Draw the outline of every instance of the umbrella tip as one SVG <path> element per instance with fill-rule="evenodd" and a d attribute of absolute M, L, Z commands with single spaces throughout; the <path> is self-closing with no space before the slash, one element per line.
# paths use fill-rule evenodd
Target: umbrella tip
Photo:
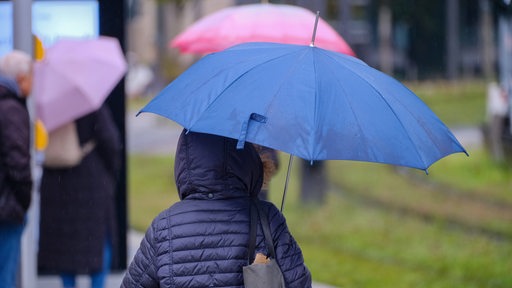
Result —
<path fill-rule="evenodd" d="M 319 13 L 321 12 L 317 11 L 316 13 L 316 17 L 314 27 L 312 38 L 310 46 L 313 47 L 314 47 L 315 37 L 316 39 L 316 34 L 319 18 Z"/>

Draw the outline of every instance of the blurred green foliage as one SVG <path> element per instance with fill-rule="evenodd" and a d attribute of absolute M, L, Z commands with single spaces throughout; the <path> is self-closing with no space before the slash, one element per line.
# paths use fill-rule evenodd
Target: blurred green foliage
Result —
<path fill-rule="evenodd" d="M 487 83 L 482 80 L 475 80 L 471 81 L 448 82 L 442 81 L 405 83 L 405 85 L 421 98 L 438 116 L 444 123 L 451 127 L 465 125 L 465 126 L 482 125 L 485 120 Z"/>

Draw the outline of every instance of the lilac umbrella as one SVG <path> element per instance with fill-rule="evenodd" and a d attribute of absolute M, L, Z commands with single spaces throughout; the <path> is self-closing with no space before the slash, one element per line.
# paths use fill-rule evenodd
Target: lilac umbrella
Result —
<path fill-rule="evenodd" d="M 49 132 L 63 125 L 98 109 L 126 72 L 127 64 L 118 40 L 111 37 L 101 36 L 94 39 L 64 39 L 47 49 L 45 57 L 34 65 L 34 84 L 33 91 L 37 115 L 43 122 Z"/>

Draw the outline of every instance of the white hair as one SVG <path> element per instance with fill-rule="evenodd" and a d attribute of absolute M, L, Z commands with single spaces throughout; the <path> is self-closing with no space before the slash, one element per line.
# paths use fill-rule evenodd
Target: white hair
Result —
<path fill-rule="evenodd" d="M 28 54 L 22 51 L 14 50 L 0 58 L 0 74 L 15 79 L 20 75 L 26 75 L 31 73 L 32 63 L 32 57 Z"/>

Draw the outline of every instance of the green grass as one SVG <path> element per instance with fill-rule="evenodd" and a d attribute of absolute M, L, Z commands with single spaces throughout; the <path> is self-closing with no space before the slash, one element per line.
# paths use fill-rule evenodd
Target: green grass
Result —
<path fill-rule="evenodd" d="M 494 241 L 489 238 L 452 229 L 441 222 L 429 223 L 391 211 L 367 208 L 335 196 L 329 199 L 329 203 L 316 210 L 307 212 L 308 217 L 300 218 L 299 225 L 294 221 L 290 221 L 290 225 L 304 252 L 306 262 L 313 274 L 315 280 L 342 287 L 511 287 L 512 277 L 509 272 L 512 267 L 510 258 L 512 251 L 510 243 Z"/>
<path fill-rule="evenodd" d="M 150 224 L 153 218 L 160 212 L 178 200 L 174 179 L 173 158 L 169 156 L 130 155 L 128 161 L 128 205 L 130 226 L 139 231 L 145 231 Z"/>
<path fill-rule="evenodd" d="M 428 175 L 421 171 L 379 164 L 347 161 L 327 161 L 330 184 L 327 199 L 321 204 L 305 204 L 299 202 L 300 162 L 294 162 L 284 209 L 290 230 L 303 250 L 306 263 L 312 272 L 314 280 L 339 287 L 372 287 L 479 288 L 483 287 L 504 288 L 512 287 L 512 195 L 510 191 L 512 180 L 510 168 L 494 163 L 484 150 L 469 150 L 469 158 L 463 154 L 450 155 L 431 166 Z M 172 172 L 173 157 L 129 155 L 129 202 L 131 227 L 144 232 L 156 214 L 178 200 Z M 483 83 L 473 82 L 456 86 L 444 83 L 413 83 L 408 86 L 427 102 L 443 121 L 450 125 L 478 125 L 484 120 L 485 91 Z M 271 184 L 271 199 L 279 208 L 283 189 L 288 158 L 286 154 L 281 154 L 281 167 Z"/>
<path fill-rule="evenodd" d="M 507 187 L 512 187 L 512 171 L 509 166 L 504 165 L 500 165 L 492 161 L 489 154 L 482 149 L 477 151 L 470 151 L 469 157 L 463 154 L 456 154 L 435 163 L 431 166 L 430 173 L 431 178 L 436 182 L 442 183 L 462 189 L 470 190 L 479 195 L 486 197 L 492 198 L 498 201 L 503 201 L 512 202 L 512 193 L 504 193 L 503 189 L 508 190 Z"/>
<path fill-rule="evenodd" d="M 465 175 L 475 183 L 488 183 L 497 190 L 487 194 L 476 188 L 461 187 L 461 191 L 451 192 L 437 191 L 432 183 L 458 187 L 452 178 L 447 182 L 443 176 L 458 166 L 463 166 L 472 158 L 464 157 L 446 157 L 432 167 L 428 176 L 421 172 L 397 170 L 387 165 L 345 161 L 328 161 L 329 173 L 332 184 L 327 201 L 320 205 L 302 205 L 298 200 L 299 162 L 294 163 L 284 210 L 291 231 L 303 249 L 305 260 L 316 281 L 342 287 L 512 287 L 512 243 L 511 209 L 499 210 L 491 204 L 496 199 L 504 199 L 501 205 L 512 205 L 512 201 L 508 200 L 509 189 L 499 189 L 501 184 L 511 187 L 499 177 L 490 181 L 477 170 L 468 170 Z M 130 187 L 139 193 L 130 192 L 131 222 L 136 229 L 144 231 L 154 216 L 177 200 L 172 173 L 172 159 L 168 157 L 132 155 L 130 159 L 130 167 L 145 167 L 131 173 Z M 271 199 L 279 208 L 284 185 L 285 170 L 283 167 L 271 184 Z M 477 161 L 485 160 L 485 153 L 477 152 L 471 154 L 479 155 Z M 502 168 L 489 165 L 488 169 L 500 172 Z M 287 157 L 284 153 L 281 161 L 286 168 Z M 479 195 L 476 199 L 470 195 Z"/>

